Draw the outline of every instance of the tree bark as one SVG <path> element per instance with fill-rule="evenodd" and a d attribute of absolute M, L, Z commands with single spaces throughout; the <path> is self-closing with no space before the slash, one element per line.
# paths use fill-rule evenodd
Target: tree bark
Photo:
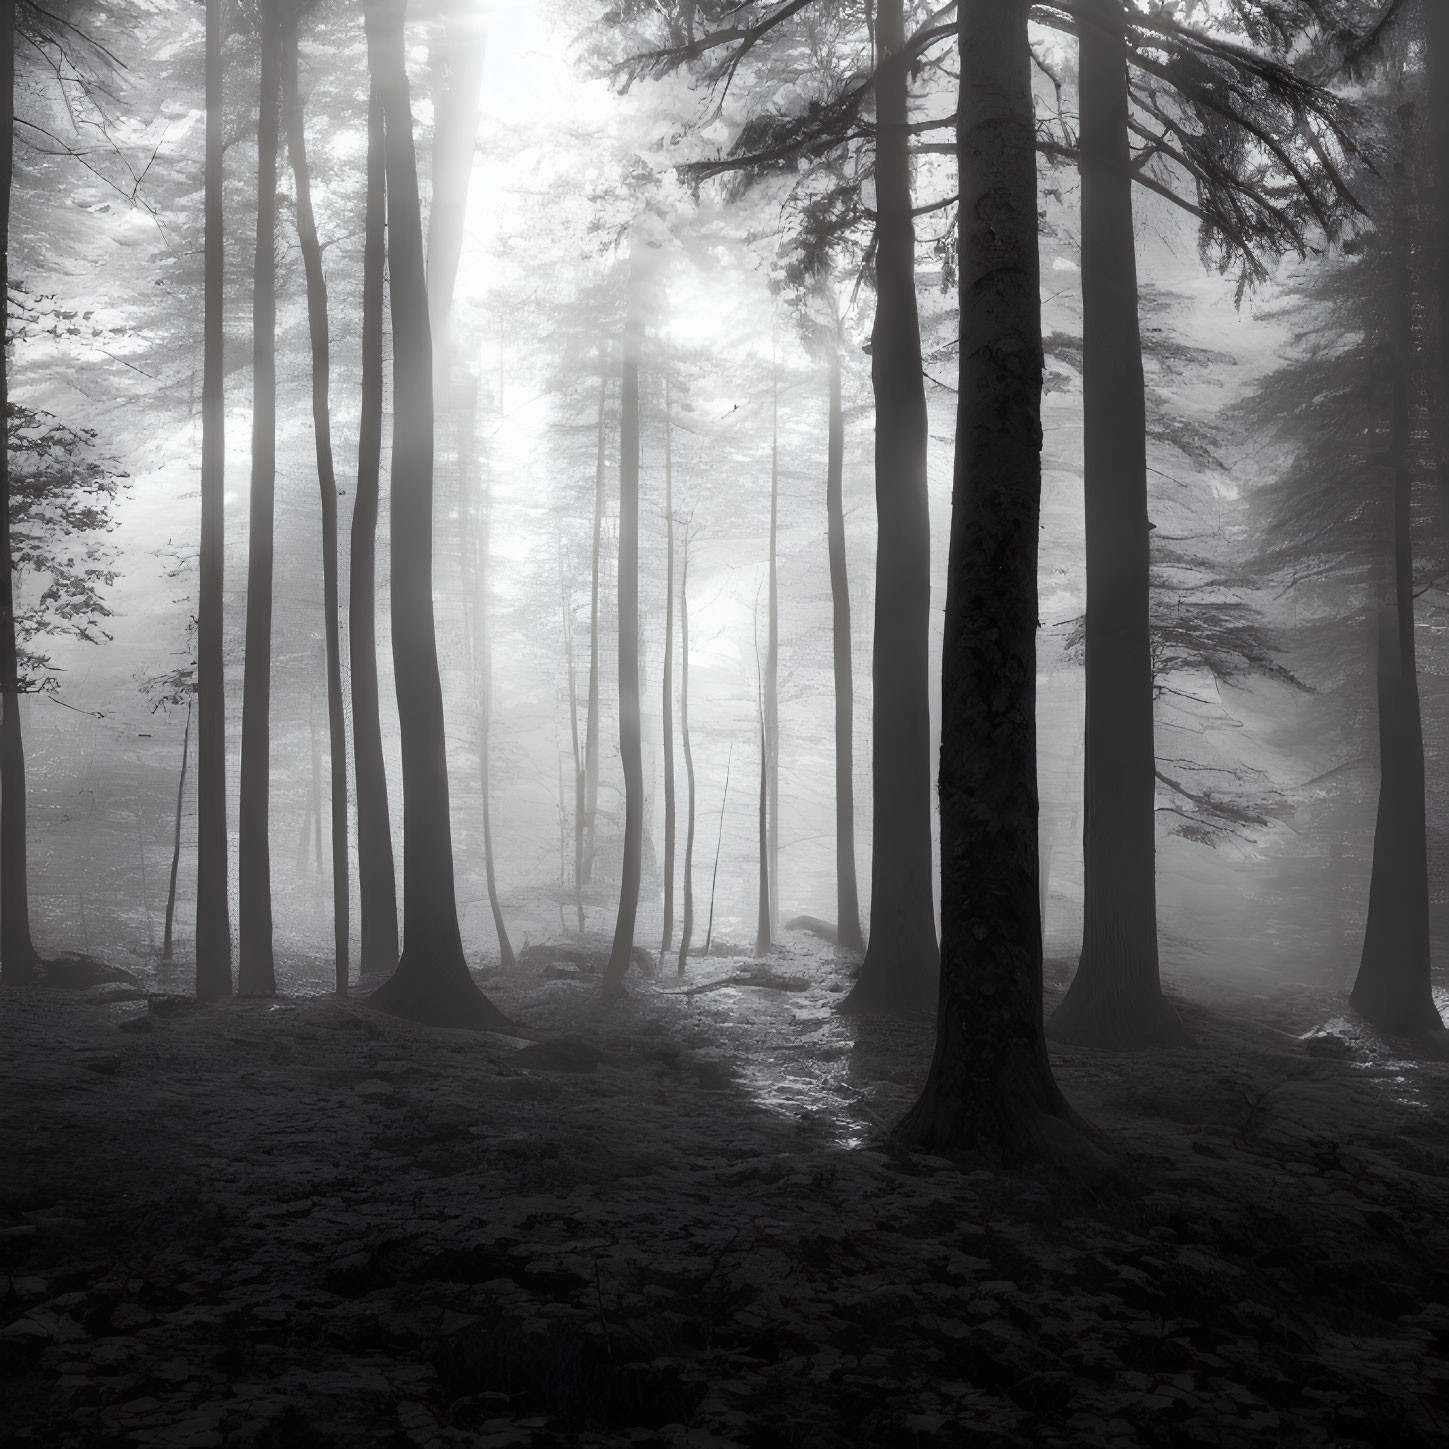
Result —
<path fill-rule="evenodd" d="M 639 667 L 638 559 L 639 445 L 639 371 L 643 332 L 641 239 L 635 236 L 631 260 L 621 379 L 620 410 L 620 509 L 617 590 L 620 751 L 625 783 L 625 829 L 619 905 L 611 953 L 602 982 L 606 995 L 621 992 L 631 957 L 641 879 L 644 795 Z"/>
<path fill-rule="evenodd" d="M 261 0 L 259 13 L 261 60 L 258 133 L 257 212 L 253 285 L 253 413 L 239 822 L 239 942 L 238 991 L 246 996 L 275 994 L 269 838 L 270 731 L 269 727 L 274 545 L 276 418 L 276 261 L 275 244 L 282 38 L 279 0 Z"/>
<path fill-rule="evenodd" d="M 198 999 L 209 1000 L 232 995 L 226 808 L 226 746 L 223 631 L 225 450 L 224 425 L 224 237 L 223 214 L 224 126 L 223 101 L 223 0 L 207 0 L 205 62 L 206 108 L 204 182 L 204 312 L 200 543 L 196 695 L 197 717 L 197 897 L 195 939 L 195 988 Z"/>
<path fill-rule="evenodd" d="M 10 522 L 11 496 L 9 466 L 9 357 L 0 357 L 0 457 L 0 979 L 7 985 L 23 984 L 34 976 L 40 961 L 32 940 L 29 919 L 25 763 L 19 703 L 20 693 L 15 621 L 14 559 Z M 8 297 L 10 220 L 13 161 L 15 66 L 15 20 L 13 6 L 6 5 L 0 21 L 0 299 Z"/>
<path fill-rule="evenodd" d="M 599 597 L 602 537 L 606 474 L 605 465 L 605 430 L 608 384 L 607 373 L 601 368 L 600 392 L 597 423 L 596 472 L 591 559 L 591 588 L 588 689 L 585 744 L 586 799 L 585 803 L 586 845 L 583 861 L 583 883 L 588 884 L 591 879 L 596 849 L 596 830 L 599 771 L 600 675 L 599 671 L 600 627 Z"/>
<path fill-rule="evenodd" d="M 683 904 L 677 974 L 684 975 L 693 928 L 694 908 L 692 882 L 692 864 L 696 817 L 696 787 L 688 720 L 689 647 L 688 632 L 687 582 L 689 537 L 686 530 L 681 568 L 680 607 L 681 649 L 680 721 L 681 741 L 685 764 L 687 785 L 686 836 L 683 871 Z"/>
<path fill-rule="evenodd" d="M 961 79 L 957 137 L 960 178 L 960 385 L 943 659 L 940 794 L 942 834 L 942 972 L 935 1052 L 923 1094 L 896 1131 L 899 1140 L 934 1151 L 965 1150 L 1008 1162 L 1030 1158 L 1048 1147 L 1064 1123 L 1075 1121 L 1051 1074 L 1042 1027 L 1042 942 L 1037 885 L 1038 870 L 1035 699 L 1042 372 L 1034 132 L 1026 0 L 962 0 L 960 26 Z"/>
<path fill-rule="evenodd" d="M 1415 656 L 1414 587 L 1411 528 L 1412 468 L 1411 372 L 1414 347 L 1407 164 L 1403 156 L 1394 167 L 1389 268 L 1390 293 L 1386 302 L 1391 403 L 1389 453 L 1392 477 L 1391 573 L 1380 601 L 1376 674 L 1379 724 L 1380 780 L 1368 909 L 1361 961 L 1349 1002 L 1361 1016 L 1381 1030 L 1412 1036 L 1443 1028 L 1431 988 L 1424 752 Z M 1407 153 L 1411 136 L 1405 119 L 1401 143 Z"/>
<path fill-rule="evenodd" d="M 1434 444 L 1440 508 L 1449 511 L 1449 9 L 1439 0 L 1426 0 L 1422 7 L 1424 29 L 1426 82 L 1433 189 L 1434 240 L 1432 246 L 1437 313 Z"/>
<path fill-rule="evenodd" d="M 1149 625 L 1149 557 L 1145 396 L 1139 332 L 1129 146 L 1125 14 L 1121 0 L 1086 0 L 1079 30 L 1081 131 L 1084 463 L 1086 526 L 1084 897 L 1083 938 L 1078 971 L 1051 1020 L 1049 1033 L 1058 1040 L 1122 1047 L 1181 1036 L 1177 1018 L 1162 996 L 1159 977 L 1155 887 L 1155 786 L 1154 707 Z"/>
<path fill-rule="evenodd" d="M 507 1019 L 475 985 L 464 958 L 457 914 L 443 712 L 432 603 L 433 406 L 432 361 L 419 199 L 404 37 L 405 0 L 365 0 L 369 64 L 384 110 L 394 364 L 394 439 L 391 470 L 392 630 L 400 725 L 404 803 L 403 948 L 396 972 L 368 999 L 377 1008 L 430 1024 L 496 1029 L 508 1026 Z"/>
<path fill-rule="evenodd" d="M 779 718 L 778 691 L 779 627 L 778 562 L 779 441 L 778 434 L 778 363 L 772 357 L 772 434 L 767 617 L 767 640 L 764 685 L 765 764 L 767 775 L 767 846 L 771 941 L 779 935 Z"/>
<path fill-rule="evenodd" d="M 578 704 L 577 675 L 570 596 L 562 546 L 560 541 L 560 561 L 563 628 L 567 667 L 569 711 L 574 778 L 574 888 L 577 930 L 581 938 L 584 932 L 584 913 L 582 891 L 586 773 L 584 768 L 578 722 Z"/>
<path fill-rule="evenodd" d="M 927 427 L 914 270 L 915 232 L 912 218 L 906 68 L 896 64 L 882 70 L 876 87 L 877 305 L 872 337 L 872 374 L 876 412 L 875 469 L 878 533 L 873 673 L 873 831 L 869 944 L 859 977 L 844 1004 L 847 1009 L 927 1014 L 936 1004 L 939 968 L 932 890 L 929 676 L 930 542 L 926 473 Z M 877 13 L 877 43 L 882 61 L 904 49 L 903 0 L 881 0 Z"/>
<path fill-rule="evenodd" d="M 386 772 L 382 745 L 376 642 L 375 554 L 380 495 L 381 438 L 384 397 L 385 201 L 385 151 L 382 101 L 375 81 L 369 99 L 363 289 L 361 410 L 356 494 L 350 534 L 349 629 L 360 897 L 361 974 L 367 975 L 395 969 L 398 959 L 397 897 Z"/>
<path fill-rule="evenodd" d="M 189 703 L 183 735 L 183 749 L 178 784 L 173 843 L 173 852 L 169 875 L 167 901 L 165 912 L 162 950 L 160 960 L 170 962 L 173 958 L 173 932 L 181 847 L 183 804 L 189 752 L 189 744 L 192 716 L 192 707 Z"/>
<path fill-rule="evenodd" d="M 339 997 L 347 994 L 350 971 L 350 883 L 347 804 L 347 756 L 340 649 L 338 554 L 338 505 L 330 422 L 330 345 L 327 290 L 321 250 L 312 206 L 303 109 L 299 86 L 299 31 L 294 23 L 287 38 L 283 76 L 284 108 L 287 120 L 288 149 L 295 183 L 297 229 L 305 271 L 312 372 L 312 405 L 321 512 L 324 629 L 328 709 L 331 806 L 330 835 L 333 883 L 335 988 Z"/>
<path fill-rule="evenodd" d="M 664 751 L 664 794 L 665 820 L 663 924 L 660 963 L 671 950 L 674 921 L 674 870 L 676 839 L 676 810 L 673 743 L 673 638 L 674 603 L 674 538 L 671 429 L 672 425 L 670 383 L 665 377 L 665 436 L 664 441 L 666 556 L 666 605 L 662 692 L 662 727 Z"/>
<path fill-rule="evenodd" d="M 837 910 L 837 942 L 843 950 L 863 952 L 865 943 L 861 930 L 855 852 L 853 736 L 853 677 L 851 611 L 847 570 L 843 493 L 844 432 L 842 398 L 840 321 L 833 290 L 825 288 L 833 316 L 828 342 L 828 379 L 829 389 L 826 492 L 829 567 L 832 599 L 832 643 L 834 699 Z"/>

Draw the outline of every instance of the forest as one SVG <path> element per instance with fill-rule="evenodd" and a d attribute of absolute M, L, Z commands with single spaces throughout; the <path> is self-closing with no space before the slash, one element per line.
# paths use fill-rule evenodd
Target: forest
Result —
<path fill-rule="evenodd" d="M 1434 1448 L 1449 1435 L 1449 0 L 11 0 L 0 4 L 0 253 L 6 306 L 0 495 L 0 1442 L 39 1449 L 843 1449 Z"/>

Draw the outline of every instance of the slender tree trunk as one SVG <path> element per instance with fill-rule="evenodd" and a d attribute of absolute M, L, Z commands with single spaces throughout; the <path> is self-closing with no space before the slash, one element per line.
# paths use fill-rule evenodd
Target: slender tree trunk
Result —
<path fill-rule="evenodd" d="M 761 704 L 759 795 L 757 812 L 759 865 L 757 903 L 757 931 L 754 952 L 757 958 L 768 954 L 772 946 L 771 925 L 771 885 L 769 872 L 768 757 L 768 738 L 763 719 L 763 700 Z"/>
<path fill-rule="evenodd" d="M 1440 0 L 1426 0 L 1422 6 L 1433 196 L 1434 241 L 1432 246 L 1437 313 L 1436 362 L 1434 397 L 1436 423 L 1434 434 L 1436 469 L 1441 510 L 1449 511 L 1449 7 Z"/>
<path fill-rule="evenodd" d="M 405 0 L 366 0 L 369 66 L 382 100 L 385 123 L 394 368 L 394 439 L 391 476 L 392 630 L 401 737 L 404 807 L 404 943 L 397 970 L 368 1000 L 380 1009 L 427 1023 L 493 1029 L 508 1025 L 506 1017 L 476 988 L 465 961 L 457 915 L 443 711 L 432 603 L 433 408 L 431 344 L 404 31 Z"/>
<path fill-rule="evenodd" d="M 189 703 L 183 735 L 183 748 L 178 785 L 173 844 L 173 852 L 169 875 L 167 901 L 165 913 L 161 961 L 170 962 L 173 958 L 173 930 L 180 858 L 184 796 L 188 761 L 192 708 Z"/>
<path fill-rule="evenodd" d="M 574 778 L 574 888 L 577 928 L 580 938 L 584 932 L 584 913 L 582 892 L 584 849 L 584 817 L 586 794 L 586 774 L 583 763 L 578 721 L 577 675 L 572 618 L 568 585 L 562 551 L 560 556 L 563 626 L 568 675 L 569 710 Z"/>
<path fill-rule="evenodd" d="M 1379 1029 L 1412 1036 L 1443 1027 L 1431 990 L 1424 753 L 1415 657 L 1414 588 L 1411 528 L 1412 466 L 1411 370 L 1414 348 L 1406 157 L 1394 166 L 1393 226 L 1389 262 L 1390 293 L 1386 303 L 1391 399 L 1389 453 L 1392 472 L 1391 580 L 1380 601 L 1377 656 L 1380 780 L 1368 910 L 1361 961 L 1349 1002 L 1360 1015 Z M 1401 144 L 1407 154 L 1411 136 L 1405 120 Z"/>
<path fill-rule="evenodd" d="M 872 337 L 872 373 L 876 410 L 875 469 L 878 533 L 873 676 L 873 833 L 869 943 L 858 981 L 844 1003 L 847 1009 L 923 1014 L 935 1009 L 939 968 L 932 889 L 929 681 L 930 538 L 926 475 L 927 427 L 914 270 L 915 232 L 912 222 L 906 68 L 888 61 L 905 47 L 903 0 L 881 0 L 877 8 L 877 42 L 884 66 L 876 86 L 877 305 Z"/>
<path fill-rule="evenodd" d="M 198 999 L 207 1000 L 232 995 L 226 811 L 226 742 L 223 645 L 224 525 L 225 468 L 223 326 L 224 255 L 223 200 L 223 0 L 206 0 L 206 98 L 204 204 L 204 336 L 197 679 L 197 736 L 198 854 L 195 988 Z"/>
<path fill-rule="evenodd" d="M 362 330 L 362 397 L 356 494 L 350 536 L 349 629 L 360 897 L 361 972 L 365 975 L 394 970 L 398 960 L 397 898 L 386 772 L 382 745 L 376 641 L 375 553 L 379 508 L 384 369 L 385 232 L 385 162 L 382 100 L 375 81 L 369 98 Z"/>
<path fill-rule="evenodd" d="M 837 912 L 837 942 L 842 949 L 855 952 L 864 951 L 864 938 L 861 932 L 855 852 L 854 807 L 852 626 L 847 567 L 843 497 L 844 433 L 842 399 L 840 319 L 833 289 L 825 288 L 832 314 L 828 369 L 829 388 L 826 499 L 828 531 L 828 550 L 832 600 L 832 641 L 834 697 Z"/>
<path fill-rule="evenodd" d="M 684 975 L 693 928 L 694 908 L 692 882 L 692 868 L 696 815 L 696 787 L 688 720 L 689 647 L 687 594 L 688 534 L 686 530 L 681 569 L 680 609 L 681 647 L 680 724 L 681 740 L 686 770 L 687 792 L 686 836 L 683 871 L 683 906 L 678 964 L 678 975 Z"/>
<path fill-rule="evenodd" d="M 347 805 L 347 757 L 340 645 L 337 494 L 330 424 L 330 344 L 326 280 L 312 206 L 303 109 L 299 87 L 299 32 L 294 23 L 287 37 L 283 81 L 288 147 L 296 190 L 296 222 L 305 272 L 312 369 L 312 404 L 321 511 L 324 630 L 329 730 L 335 981 L 337 995 L 346 995 L 349 981 L 350 895 Z"/>
<path fill-rule="evenodd" d="M 625 783 L 625 829 L 619 905 L 611 953 L 602 982 L 605 994 L 621 992 L 631 958 L 641 879 L 644 794 L 639 667 L 638 547 L 639 467 L 639 372 L 644 323 L 642 313 L 642 240 L 636 236 L 631 257 L 628 310 L 625 326 L 620 402 L 620 508 L 617 588 L 620 751 Z"/>
<path fill-rule="evenodd" d="M 40 962 L 31 938 L 28 903 L 25 764 L 19 703 L 20 695 L 15 620 L 15 565 L 10 526 L 11 496 L 9 465 L 9 358 L 0 355 L 0 509 L 0 979 L 8 986 L 31 980 Z M 15 63 L 15 19 L 13 5 L 5 5 L 0 20 L 0 300 L 8 297 L 10 216 L 13 166 Z"/>
<path fill-rule="evenodd" d="M 596 831 L 599 770 L 600 679 L 599 662 L 600 638 L 600 612 L 599 601 L 602 535 L 606 478 L 605 461 L 606 412 L 608 389 L 608 374 L 601 372 L 597 430 L 596 478 L 592 535 L 589 667 L 585 746 L 586 797 L 586 848 L 583 861 L 583 884 L 590 883 L 596 851 Z"/>
<path fill-rule="evenodd" d="M 475 680 L 478 693 L 478 748 L 486 888 L 498 942 L 500 966 L 507 970 L 516 964 L 498 896 L 491 824 L 490 764 L 492 709 L 492 681 L 488 607 L 490 503 L 485 482 L 474 478 L 472 419 L 476 416 L 476 379 L 471 379 L 460 425 L 459 484 L 470 515 L 476 520 L 471 539 L 473 561 L 467 607 L 473 618 L 472 638 Z"/>
<path fill-rule="evenodd" d="M 779 931 L 779 756 L 778 660 L 779 656 L 778 544 L 779 457 L 778 419 L 778 366 L 772 357 L 772 434 L 767 617 L 767 642 L 764 677 L 763 719 L 765 735 L 765 765 L 767 773 L 767 848 L 770 913 L 769 920 L 771 940 L 777 939 Z"/>
<path fill-rule="evenodd" d="M 240 799 L 239 899 L 240 903 L 239 993 L 247 995 L 275 994 L 269 839 L 269 718 L 273 588 L 276 419 L 276 272 L 275 239 L 282 36 L 278 0 L 261 0 L 261 66 L 258 137 L 257 211 L 253 305 L 253 412 Z"/>
<path fill-rule="evenodd" d="M 727 765 L 722 796 L 719 825 L 717 833 L 717 844 L 712 873 L 710 897 L 704 954 L 708 955 L 712 940 L 712 928 L 719 866 L 722 847 L 722 839 L 732 761 L 732 743 L 727 758 Z"/>
<path fill-rule="evenodd" d="M 1087 588 L 1083 942 L 1078 970 L 1048 1029 L 1059 1040 L 1121 1047 L 1180 1037 L 1181 1029 L 1160 988 L 1155 897 L 1155 768 L 1153 687 L 1149 627 L 1149 557 L 1145 398 L 1139 331 L 1129 148 L 1125 14 L 1121 0 L 1087 0 L 1080 30 L 1084 452 Z"/>
<path fill-rule="evenodd" d="M 1035 154 L 1027 0 L 961 0 L 959 53 L 962 66 L 957 132 L 960 179 L 960 384 L 943 658 L 940 794 L 942 833 L 942 973 L 935 1053 L 923 1094 L 896 1131 L 899 1140 L 934 1151 L 968 1149 L 1011 1162 L 1049 1149 L 1062 1121 L 1075 1121 L 1051 1074 L 1042 1027 L 1042 943 L 1038 891 L 1035 695 L 1042 380 Z"/>
<path fill-rule="evenodd" d="M 674 923 L 674 870 L 676 839 L 676 810 L 673 742 L 673 634 L 674 584 L 674 523 L 672 509 L 671 397 L 669 379 L 665 378 L 665 451 L 666 605 L 662 698 L 662 727 L 664 750 L 665 839 L 663 925 L 660 964 L 671 949 Z"/>
<path fill-rule="evenodd" d="M 434 52 L 434 70 L 442 74 L 435 88 L 437 99 L 431 166 L 432 195 L 427 238 L 427 279 L 435 361 L 440 397 L 448 397 L 446 386 L 451 349 L 450 334 L 453 294 L 462 251 L 469 184 L 474 161 L 480 90 L 486 47 L 482 16 L 455 1 L 444 6 L 442 54 L 447 63 L 438 64 L 438 51 Z"/>

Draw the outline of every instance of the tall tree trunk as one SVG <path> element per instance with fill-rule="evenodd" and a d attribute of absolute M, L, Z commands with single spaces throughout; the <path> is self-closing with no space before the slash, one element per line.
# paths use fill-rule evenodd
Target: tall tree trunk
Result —
<path fill-rule="evenodd" d="M 382 101 L 376 82 L 372 83 L 369 101 L 363 288 L 361 409 L 356 494 L 350 534 L 349 630 L 360 896 L 361 973 L 367 975 L 395 969 L 398 959 L 397 899 L 386 772 L 382 745 L 376 641 L 376 536 L 379 510 L 382 416 L 384 401 L 385 198 L 385 152 Z"/>
<path fill-rule="evenodd" d="M 312 371 L 312 406 L 322 525 L 323 603 L 329 734 L 335 985 L 338 996 L 347 994 L 350 972 L 350 884 L 347 806 L 347 755 L 340 646 L 337 494 L 330 424 L 330 346 L 327 289 L 311 198 L 303 108 L 299 87 L 299 30 L 295 23 L 288 34 L 283 75 L 284 100 L 289 152 L 296 190 L 296 220 L 305 273 Z"/>
<path fill-rule="evenodd" d="M 1059 1040 L 1123 1047 L 1180 1036 L 1180 1027 L 1160 988 L 1155 897 L 1155 768 L 1153 687 L 1149 627 L 1149 555 L 1145 399 L 1139 330 L 1129 146 L 1125 14 L 1121 0 L 1087 0 L 1079 29 L 1081 130 L 1084 464 L 1086 523 L 1086 681 L 1083 941 L 1078 970 L 1048 1029 Z"/>
<path fill-rule="evenodd" d="M 683 904 L 677 974 L 683 976 L 693 929 L 694 908 L 692 882 L 692 864 L 696 817 L 696 787 L 688 720 L 689 645 L 688 630 L 687 581 L 689 536 L 686 530 L 681 568 L 680 609 L 681 648 L 680 722 L 681 740 L 686 770 L 687 792 L 686 837 L 683 871 Z"/>
<path fill-rule="evenodd" d="M 761 701 L 760 748 L 761 752 L 757 816 L 758 834 L 758 854 L 757 931 L 754 949 L 755 957 L 762 957 L 768 954 L 772 945 L 771 922 L 771 884 L 769 870 L 768 791 L 768 739 L 763 720 L 763 701 Z"/>
<path fill-rule="evenodd" d="M 583 861 L 583 884 L 591 880 L 597 843 L 596 832 L 599 771 L 600 678 L 599 663 L 600 641 L 600 613 L 599 600 L 602 538 L 606 475 L 605 462 L 606 413 L 608 389 L 607 373 L 601 369 L 601 376 L 597 426 L 596 471 L 591 557 L 591 588 L 588 689 L 585 744 L 586 804 L 586 848 Z"/>
<path fill-rule="evenodd" d="M 0 979 L 7 985 L 22 984 L 33 976 L 40 961 L 31 938 L 28 903 L 25 764 L 19 704 L 20 693 L 15 621 L 14 559 L 10 522 L 11 496 L 9 466 L 9 356 L 0 356 L 0 426 L 4 429 L 0 449 Z M 15 62 L 15 22 L 13 5 L 6 5 L 0 21 L 0 158 L 0 301 L 8 297 L 10 216 L 13 169 Z"/>
<path fill-rule="evenodd" d="M 173 932 L 181 847 L 183 807 L 189 750 L 189 743 L 192 715 L 192 707 L 189 703 L 183 735 L 183 750 L 179 775 L 173 842 L 173 852 L 169 875 L 167 901 L 165 913 L 161 960 L 167 962 L 173 960 Z"/>
<path fill-rule="evenodd" d="M 829 397 L 826 495 L 829 567 L 832 599 L 832 643 L 834 698 L 837 916 L 837 942 L 842 949 L 859 952 L 865 949 L 861 930 L 855 852 L 854 809 L 852 628 L 847 568 L 843 495 L 844 436 L 841 365 L 841 324 L 833 288 L 824 287 L 833 318 L 827 342 Z"/>
<path fill-rule="evenodd" d="M 1434 240 L 1432 248 L 1437 311 L 1436 362 L 1434 396 L 1436 423 L 1434 434 L 1436 468 L 1440 508 L 1449 513 L 1449 8 L 1440 0 L 1426 0 L 1422 6 L 1433 195 Z"/>
<path fill-rule="evenodd" d="M 443 7 L 442 29 L 445 65 L 439 64 L 434 50 L 434 70 L 443 74 L 435 89 L 437 101 L 432 150 L 432 194 L 427 237 L 427 283 L 439 396 L 449 398 L 447 385 L 453 293 L 461 257 L 469 184 L 476 152 L 475 144 L 486 39 L 481 15 L 453 1 Z"/>
<path fill-rule="evenodd" d="M 208 1000 L 232 995 L 226 812 L 226 740 L 223 645 L 224 522 L 225 476 L 223 322 L 224 259 L 223 196 L 223 0 L 207 0 L 205 74 L 206 98 L 204 197 L 204 329 L 197 677 L 197 731 L 198 859 L 195 943 L 195 990 L 199 999 Z"/>
<path fill-rule="evenodd" d="M 625 828 L 619 904 L 611 953 L 602 982 L 606 995 L 620 993 L 631 958 L 641 879 L 644 794 L 639 667 L 638 524 L 640 448 L 639 437 L 639 372 L 644 323 L 642 312 L 643 241 L 637 234 L 631 245 L 629 292 L 625 325 L 620 398 L 620 502 L 617 589 L 620 752 L 625 784 Z"/>
<path fill-rule="evenodd" d="M 674 919 L 674 871 L 676 836 L 676 810 L 673 742 L 673 642 L 674 576 L 674 523 L 672 509 L 672 489 L 671 398 L 669 378 L 665 377 L 665 450 L 666 602 L 665 633 L 662 690 L 662 727 L 664 750 L 665 839 L 663 925 L 660 964 L 671 949 Z"/>
<path fill-rule="evenodd" d="M 778 666 L 779 650 L 778 541 L 779 459 L 778 416 L 778 364 L 772 357 L 772 432 L 767 619 L 767 641 L 764 680 L 763 720 L 765 735 L 765 764 L 767 775 L 767 849 L 770 913 L 769 920 L 771 941 L 779 936 L 779 748 Z"/>
<path fill-rule="evenodd" d="M 238 992 L 248 995 L 275 994 L 269 838 L 270 686 L 273 589 L 276 422 L 276 261 L 275 246 L 282 34 L 278 0 L 261 0 L 256 244 L 253 277 L 253 414 L 239 823 L 239 943 Z"/>
<path fill-rule="evenodd" d="M 1379 610 L 1377 662 L 1380 780 L 1368 909 L 1361 961 L 1349 1002 L 1359 1014 L 1379 1029 L 1411 1036 L 1443 1027 L 1431 990 L 1424 754 L 1415 658 L 1413 564 L 1411 530 L 1412 476 L 1411 371 L 1414 347 L 1407 163 L 1403 156 L 1394 167 L 1393 219 L 1389 261 L 1390 294 L 1386 302 L 1391 399 L 1389 457 L 1392 470 L 1391 585 L 1386 579 Z M 1406 154 L 1412 141 L 1406 118 L 1400 142 Z"/>
<path fill-rule="evenodd" d="M 580 938 L 584 932 L 584 913 L 582 892 L 584 848 L 584 822 L 586 779 L 579 730 L 577 676 L 570 597 L 561 542 L 560 557 L 563 627 L 567 667 L 570 728 L 574 774 L 574 889 L 577 929 Z"/>
<path fill-rule="evenodd" d="M 457 915 L 443 711 L 432 603 L 433 408 L 431 344 L 404 31 L 405 0 L 365 0 L 369 66 L 382 100 L 385 124 L 394 369 L 394 439 L 391 470 L 392 636 L 400 722 L 404 804 L 404 943 L 397 970 L 368 1000 L 380 1009 L 427 1023 L 493 1029 L 508 1025 L 506 1017 L 477 989 L 465 961 Z"/>
<path fill-rule="evenodd" d="M 1042 1030 L 1042 942 L 1037 885 L 1038 871 L 1035 698 L 1042 377 L 1034 128 L 1027 0 L 961 0 L 961 74 L 957 137 L 960 178 L 960 384 L 943 658 L 940 794 L 942 834 L 942 972 L 935 1052 L 922 1096 L 897 1129 L 898 1139 L 934 1151 L 965 1149 L 1012 1161 L 1049 1149 L 1061 1121 L 1075 1121 L 1052 1076 Z"/>
<path fill-rule="evenodd" d="M 465 584 L 468 595 L 464 616 L 471 615 L 470 640 L 479 710 L 477 739 L 486 889 L 498 941 L 500 966 L 507 970 L 516 964 L 498 895 L 491 823 L 490 765 L 492 709 L 492 682 L 488 608 L 490 501 L 485 481 L 474 476 L 472 419 L 476 416 L 477 379 L 470 378 L 460 417 L 459 485 L 466 513 L 473 521 L 467 545 L 470 563 Z"/>
<path fill-rule="evenodd" d="M 890 60 L 905 47 L 903 0 L 879 0 L 876 35 L 882 63 L 876 86 L 877 304 L 872 336 L 872 376 L 876 408 L 875 475 L 878 535 L 873 672 L 873 833 L 869 943 L 858 981 L 844 1003 L 847 1009 L 925 1014 L 935 1008 L 939 968 L 932 889 L 929 681 L 930 538 L 926 473 L 927 427 L 914 270 L 915 232 L 912 217 L 906 67 Z"/>

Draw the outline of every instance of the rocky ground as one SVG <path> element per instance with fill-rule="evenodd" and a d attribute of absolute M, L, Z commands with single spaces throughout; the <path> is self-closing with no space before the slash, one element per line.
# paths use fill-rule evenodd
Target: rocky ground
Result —
<path fill-rule="evenodd" d="M 424 1029 L 330 999 L 239 1001 L 208 1009 L 120 985 L 26 989 L 0 1001 L 0 1441 L 49 1449 L 635 1445 L 645 1449 L 873 1446 L 1427 1446 L 1449 1444 L 1449 1066 L 1336 1020 L 1331 999 L 1303 989 L 1240 987 L 1182 1007 L 1196 1044 L 1132 1054 L 1054 1052 L 1067 1095 L 1105 1134 L 1121 1171 L 1113 1180 L 1009 1174 L 892 1149 L 884 1135 L 921 1083 L 931 1044 L 925 1027 L 837 1016 L 847 964 L 801 936 L 767 965 L 712 958 L 685 984 L 663 976 L 603 1009 L 589 960 L 535 960 L 483 984 L 534 1040 Z"/>

